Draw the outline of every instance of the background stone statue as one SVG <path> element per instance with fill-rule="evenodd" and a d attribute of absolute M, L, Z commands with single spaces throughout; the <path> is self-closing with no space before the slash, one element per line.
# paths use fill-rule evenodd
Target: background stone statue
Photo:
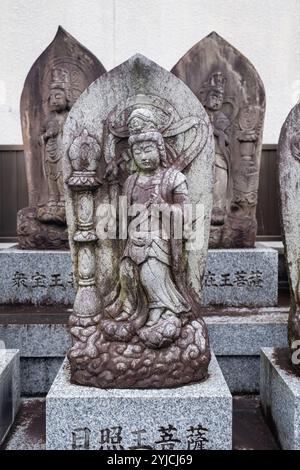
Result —
<path fill-rule="evenodd" d="M 300 286 L 299 282 L 300 276 L 300 188 L 299 184 L 300 180 L 300 104 L 298 103 L 290 112 L 282 128 L 278 145 L 279 167 L 279 184 L 281 225 L 287 263 L 286 263 L 289 279 L 291 295 L 291 305 L 288 326 L 288 337 L 291 354 L 295 350 L 299 350 L 300 340 Z M 300 374 L 300 365 L 294 365 L 294 366 Z"/>
<path fill-rule="evenodd" d="M 56 37 L 33 65 L 26 79 L 21 99 L 21 118 L 29 199 L 29 207 L 19 211 L 17 223 L 18 240 L 21 248 L 68 248 L 68 239 L 66 225 L 61 155 L 59 151 L 64 123 L 71 108 L 78 97 L 89 84 L 106 71 L 98 59 L 59 26 Z"/>
<path fill-rule="evenodd" d="M 213 226 L 224 225 L 226 218 L 227 195 L 229 184 L 230 154 L 230 137 L 229 133 L 231 125 L 231 122 L 227 116 L 222 110 L 225 98 L 224 95 L 225 91 L 226 79 L 221 72 L 216 72 L 210 76 L 208 81 L 204 85 L 203 90 L 203 104 L 209 116 L 214 129 L 215 149 L 215 169 L 214 192 L 212 216 L 211 222 Z"/>
<path fill-rule="evenodd" d="M 215 171 L 214 198 L 209 246 L 213 248 L 232 248 L 253 247 L 255 243 L 257 226 L 256 219 L 256 211 L 261 152 L 263 124 L 265 109 L 265 94 L 262 82 L 257 72 L 248 59 L 216 33 L 213 32 L 195 45 L 185 54 L 173 68 L 172 72 L 187 84 L 200 100 L 208 113 L 214 129 L 215 145 Z"/>
<path fill-rule="evenodd" d="M 148 388 L 169 387 L 206 379 L 210 355 L 207 329 L 200 315 L 199 305 L 208 243 L 209 225 L 212 203 L 213 173 L 213 132 L 207 116 L 199 101 L 180 80 L 141 55 L 137 55 L 94 82 L 80 98 L 71 111 L 64 129 L 64 178 L 66 182 L 67 217 L 77 292 L 70 323 L 73 345 L 68 354 L 71 366 L 72 382 L 104 388 Z M 194 209 L 183 236 L 176 231 L 186 217 L 185 210 L 191 201 Z M 192 226 L 198 224 L 202 236 L 197 241 Z"/>

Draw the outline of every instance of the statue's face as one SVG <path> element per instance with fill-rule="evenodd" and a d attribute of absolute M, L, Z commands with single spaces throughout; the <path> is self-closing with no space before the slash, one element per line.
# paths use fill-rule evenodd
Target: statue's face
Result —
<path fill-rule="evenodd" d="M 220 92 L 212 91 L 208 93 L 205 106 L 209 109 L 215 111 L 220 110 L 222 106 L 223 102 L 223 94 Z"/>
<path fill-rule="evenodd" d="M 147 172 L 152 171 L 158 168 L 160 163 L 160 157 L 158 148 L 156 142 L 150 141 L 144 141 L 142 142 L 138 142 L 132 145 L 132 149 L 133 157 L 136 165 L 138 169 Z"/>
<path fill-rule="evenodd" d="M 51 111 L 54 111 L 59 112 L 64 110 L 67 109 L 67 101 L 66 96 L 64 91 L 59 89 L 54 89 L 50 91 L 49 102 L 49 106 Z"/>

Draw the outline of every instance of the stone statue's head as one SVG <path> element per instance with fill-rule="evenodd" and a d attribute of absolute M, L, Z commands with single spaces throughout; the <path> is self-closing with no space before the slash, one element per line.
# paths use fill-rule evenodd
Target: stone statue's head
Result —
<path fill-rule="evenodd" d="M 224 98 L 226 79 L 222 73 L 223 72 L 216 72 L 210 76 L 208 81 L 205 84 L 203 90 L 205 92 L 204 105 L 207 109 L 214 111 L 220 110 L 223 104 Z"/>
<path fill-rule="evenodd" d="M 48 99 L 49 107 L 51 111 L 59 112 L 71 109 L 71 89 L 69 73 L 66 69 L 57 68 L 52 70 L 52 79 L 50 85 L 50 91 Z"/>
<path fill-rule="evenodd" d="M 214 111 L 220 110 L 222 106 L 223 102 L 223 94 L 220 92 L 212 90 L 211 90 L 207 93 L 204 105 L 207 109 Z"/>
<path fill-rule="evenodd" d="M 161 133 L 156 131 L 149 131 L 130 135 L 129 140 L 128 140 L 130 147 L 132 156 L 136 165 L 138 169 L 145 171 L 150 171 L 155 169 L 160 166 L 167 167 L 167 160 L 166 151 L 163 138 Z"/>

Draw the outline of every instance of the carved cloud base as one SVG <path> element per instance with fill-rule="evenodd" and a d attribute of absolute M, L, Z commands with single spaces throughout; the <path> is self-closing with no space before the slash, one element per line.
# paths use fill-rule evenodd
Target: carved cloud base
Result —
<path fill-rule="evenodd" d="M 68 238 L 68 231 L 65 225 L 61 226 L 54 224 L 41 223 L 37 218 L 37 207 L 27 207 L 19 211 L 17 217 L 17 232 L 19 247 L 23 249 L 66 249 L 69 247 Z"/>
<path fill-rule="evenodd" d="M 294 354 L 298 354 L 300 342 L 300 311 L 298 306 L 298 308 L 293 304 L 290 308 L 288 324 L 288 337 L 290 356 L 291 358 Z M 298 364 L 294 364 L 293 366 L 296 372 L 300 376 L 300 360 Z"/>
<path fill-rule="evenodd" d="M 178 338 L 166 346 L 158 349 L 147 347 L 136 333 L 129 341 L 113 341 L 103 336 L 104 327 L 101 323 L 99 316 L 93 318 L 79 318 L 73 315 L 70 319 L 72 337 L 75 341 L 68 355 L 71 366 L 71 381 L 76 384 L 87 385 L 103 388 L 154 388 L 173 387 L 194 382 L 198 382 L 207 378 L 207 373 L 210 356 L 206 326 L 201 319 L 190 319 L 180 328 Z"/>

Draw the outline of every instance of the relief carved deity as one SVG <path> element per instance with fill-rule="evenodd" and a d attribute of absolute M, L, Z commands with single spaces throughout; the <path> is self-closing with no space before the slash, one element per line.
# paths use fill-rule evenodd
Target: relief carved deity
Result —
<path fill-rule="evenodd" d="M 49 113 L 41 130 L 39 142 L 43 149 L 43 157 L 45 174 L 47 178 L 48 194 L 48 199 L 46 203 L 38 207 L 37 218 L 42 222 L 65 224 L 65 208 L 62 167 L 60 148 L 60 143 L 62 136 L 63 127 L 72 103 L 71 94 L 71 85 L 69 73 L 67 69 L 60 68 L 52 69 L 52 78 L 49 88 L 49 96 L 47 101 L 48 105 Z"/>
<path fill-rule="evenodd" d="M 25 164 L 29 205 L 18 212 L 17 219 L 17 231 L 19 247 L 23 249 L 65 249 L 69 247 L 66 222 L 62 167 L 62 157 L 60 151 L 62 140 L 63 128 L 69 112 L 79 96 L 89 84 L 106 71 L 97 58 L 60 26 L 54 39 L 33 64 L 26 78 L 22 94 L 20 109 L 24 149 Z"/>
<path fill-rule="evenodd" d="M 130 339 L 136 327 L 141 326 L 137 334 L 148 347 L 160 347 L 168 345 L 180 335 L 180 316 L 192 311 L 197 303 L 185 284 L 180 270 L 184 265 L 184 247 L 181 240 L 164 239 L 159 229 L 151 231 L 151 217 L 159 210 L 163 215 L 175 210 L 177 218 L 183 216 L 183 205 L 189 203 L 188 187 L 184 174 L 175 167 L 169 167 L 163 136 L 155 127 L 155 117 L 147 108 L 132 110 L 127 123 L 130 134 L 128 141 L 130 152 L 136 171 L 125 180 L 124 191 L 129 206 L 138 205 L 144 209 L 134 217 L 139 221 L 132 220 L 135 229 L 130 233 L 121 259 L 120 270 L 120 292 L 118 298 L 105 311 L 115 320 L 112 324 L 108 319 L 104 324 L 106 332 L 115 338 Z M 152 225 L 159 228 L 159 219 L 154 223 L 152 218 Z"/>
<path fill-rule="evenodd" d="M 186 83 L 201 101 L 210 117 L 214 129 L 215 143 L 215 177 L 214 200 L 211 223 L 210 239 L 209 244 L 210 248 L 250 248 L 255 246 L 256 233 L 257 229 L 256 212 L 261 154 L 263 124 L 265 109 L 265 94 L 263 84 L 256 70 L 249 60 L 229 43 L 214 31 L 192 47 L 178 62 L 172 69 L 172 73 Z"/>
<path fill-rule="evenodd" d="M 70 112 L 64 133 L 64 176 L 67 183 L 67 215 L 77 292 L 70 323 L 73 344 L 68 354 L 72 382 L 104 388 L 155 388 L 176 386 L 206 378 L 210 355 L 207 329 L 200 313 L 200 299 L 208 241 L 213 181 L 213 132 L 208 117 L 199 101 L 178 79 L 141 55 L 137 55 L 107 74 L 92 85 Z M 197 231 L 196 226 L 203 235 L 199 243 L 194 243 Z M 201 206 L 201 215 L 196 211 L 186 211 L 191 206 L 195 209 Z"/>
<path fill-rule="evenodd" d="M 278 144 L 279 176 L 280 213 L 286 262 L 289 280 L 291 300 L 288 323 L 288 340 L 291 363 L 299 376 L 300 374 L 300 366 L 297 360 L 299 355 L 300 333 L 300 189 L 299 185 L 300 169 L 300 102 L 292 108 L 282 127 Z M 293 356 L 297 358 L 293 362 Z"/>
<path fill-rule="evenodd" d="M 230 163 L 230 136 L 228 135 L 231 123 L 228 117 L 222 110 L 224 99 L 226 79 L 221 72 L 216 72 L 210 76 L 208 82 L 204 84 L 203 93 L 205 96 L 203 103 L 213 125 L 215 142 L 215 171 L 214 192 L 213 205 L 211 225 L 223 225 L 225 222 L 228 190 Z"/>

